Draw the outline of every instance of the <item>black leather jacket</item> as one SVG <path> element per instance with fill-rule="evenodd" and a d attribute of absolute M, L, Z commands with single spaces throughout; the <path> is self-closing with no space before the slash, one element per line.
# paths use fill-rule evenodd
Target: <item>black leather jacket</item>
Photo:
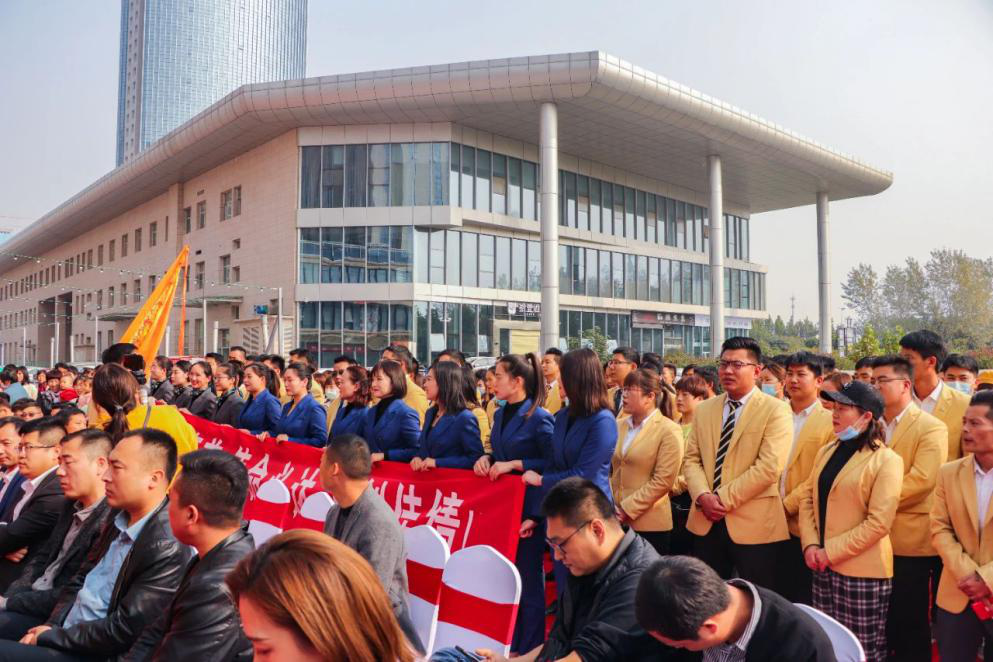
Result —
<path fill-rule="evenodd" d="M 110 544 L 120 533 L 113 520 L 116 513 L 112 514 L 80 570 L 59 594 L 46 623 L 53 627 L 38 638 L 38 645 L 54 648 L 81 657 L 91 656 L 106 659 L 126 652 L 135 642 L 143 630 L 154 622 L 167 607 L 180 582 L 190 557 L 189 549 L 173 538 L 168 515 L 168 499 L 164 499 L 146 523 L 122 563 L 111 596 L 106 617 L 65 628 L 61 626 L 71 609 L 87 575 L 105 554 Z"/>
<path fill-rule="evenodd" d="M 183 661 L 206 660 L 221 662 L 242 658 L 251 660 L 253 647 L 242 631 L 238 611 L 224 582 L 225 578 L 238 562 L 254 550 L 254 541 L 246 529 L 239 529 L 220 542 L 201 559 L 193 557 L 169 608 L 156 622 L 142 633 L 137 643 L 118 659 L 130 662 L 141 660 Z"/>

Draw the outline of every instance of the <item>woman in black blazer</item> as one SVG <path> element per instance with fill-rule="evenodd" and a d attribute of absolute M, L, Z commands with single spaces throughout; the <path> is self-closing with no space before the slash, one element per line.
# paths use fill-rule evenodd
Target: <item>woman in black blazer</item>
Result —
<path fill-rule="evenodd" d="M 213 422 L 220 424 L 233 426 L 237 425 L 242 410 L 245 406 L 245 402 L 238 390 L 241 384 L 243 373 L 238 364 L 228 363 L 222 363 L 217 366 L 213 376 L 213 382 L 217 400 L 216 410 L 213 416 Z"/>
<path fill-rule="evenodd" d="M 189 376 L 191 387 L 189 398 L 189 404 L 180 410 L 212 421 L 217 405 L 217 398 L 211 388 L 212 372 L 209 364 L 205 362 L 197 362 L 190 367 Z"/>

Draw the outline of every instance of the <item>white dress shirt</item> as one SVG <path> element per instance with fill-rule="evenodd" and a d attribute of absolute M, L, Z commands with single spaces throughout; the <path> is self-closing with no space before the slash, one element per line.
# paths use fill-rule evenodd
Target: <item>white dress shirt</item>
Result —
<path fill-rule="evenodd" d="M 741 404 L 733 411 L 735 426 L 737 423 L 742 411 L 750 398 L 758 389 L 754 388 L 737 401 Z M 722 426 L 727 421 L 731 408 L 729 402 L 732 399 L 729 393 L 728 398 L 724 406 L 722 418 Z"/>
<path fill-rule="evenodd" d="M 978 515 L 978 531 L 981 537 L 983 526 L 989 510 L 991 498 L 993 498 L 993 469 L 985 472 L 974 458 L 974 475 L 977 499 Z"/>
<path fill-rule="evenodd" d="M 633 426 L 631 417 L 628 419 L 630 427 L 622 443 L 622 455 L 626 454 L 631 445 L 638 434 L 643 429 L 645 424 L 660 411 L 657 409 L 653 409 L 651 413 L 643 419 L 641 423 L 637 426 Z"/>
<path fill-rule="evenodd" d="M 907 412 L 911 404 L 908 404 L 901 413 L 896 416 L 891 422 L 885 422 L 885 439 L 887 446 L 891 445 L 893 434 L 901 419 Z"/>
<path fill-rule="evenodd" d="M 31 497 L 39 484 L 50 474 L 57 469 L 57 465 L 51 466 L 51 468 L 35 478 L 26 480 L 21 484 L 24 494 L 15 506 L 12 516 L 11 521 L 16 520 L 23 508 Z"/>
<path fill-rule="evenodd" d="M 929 414 L 932 414 L 936 406 L 942 390 L 944 387 L 944 383 L 939 379 L 937 386 L 928 396 L 923 399 L 918 398 L 913 388 L 911 389 L 912 399 L 922 410 Z"/>
<path fill-rule="evenodd" d="M 786 494 L 785 489 L 789 467 L 793 460 L 796 449 L 797 440 L 801 430 L 818 403 L 816 397 L 810 406 L 798 412 L 793 412 L 793 439 L 786 466 L 780 477 L 779 488 L 781 497 L 785 498 Z"/>

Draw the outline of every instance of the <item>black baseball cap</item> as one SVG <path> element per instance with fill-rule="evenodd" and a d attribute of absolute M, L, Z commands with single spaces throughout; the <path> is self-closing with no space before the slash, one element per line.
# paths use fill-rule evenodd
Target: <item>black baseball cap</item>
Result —
<path fill-rule="evenodd" d="M 884 410 L 884 403 L 878 392 L 874 387 L 859 381 L 853 381 L 836 391 L 823 390 L 820 395 L 823 399 L 846 405 L 855 406 L 872 413 L 874 419 L 880 418 Z"/>

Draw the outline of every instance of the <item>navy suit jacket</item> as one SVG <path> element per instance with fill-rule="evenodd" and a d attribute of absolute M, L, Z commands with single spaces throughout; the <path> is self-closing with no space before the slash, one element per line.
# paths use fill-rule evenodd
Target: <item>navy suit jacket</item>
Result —
<path fill-rule="evenodd" d="M 555 484 L 566 478 L 580 476 L 594 482 L 612 502 L 612 495 L 609 484 L 611 461 L 617 442 L 618 431 L 615 416 L 611 410 L 605 409 L 586 417 L 574 419 L 569 426 L 569 408 L 565 408 L 556 414 L 552 444 L 552 453 L 543 475 L 541 489 L 542 499 Z"/>
<path fill-rule="evenodd" d="M 476 461 L 484 453 L 482 445 L 478 420 L 471 410 L 464 410 L 454 415 L 447 414 L 439 418 L 437 423 L 432 429 L 432 423 L 438 415 L 438 407 L 430 407 L 425 416 L 425 423 L 420 435 L 419 448 L 393 452 L 390 459 L 401 461 L 407 461 L 416 456 L 423 459 L 433 458 L 438 468 L 452 468 L 471 469 Z"/>
<path fill-rule="evenodd" d="M 26 480 L 23 474 L 19 471 L 11 480 L 11 484 L 4 494 L 3 498 L 0 502 L 0 521 L 5 522 L 10 522 L 12 517 L 13 509 L 23 495 L 21 484 Z"/>
<path fill-rule="evenodd" d="M 503 425 L 503 420 L 506 410 L 502 407 L 495 412 L 490 441 L 494 461 L 506 461 L 521 460 L 524 471 L 530 470 L 543 473 L 551 453 L 552 440 L 554 428 L 554 418 L 546 409 L 539 407 L 529 417 L 525 417 L 532 405 L 532 400 L 526 398 L 514 416 Z M 525 495 L 524 516 L 536 516 L 540 508 L 541 493 L 539 489 L 528 485 Z"/>
<path fill-rule="evenodd" d="M 326 409 L 308 393 L 294 408 L 292 401 L 285 404 L 282 410 L 282 416 L 272 432 L 275 437 L 283 433 L 293 442 L 319 447 L 325 447 L 327 439 Z"/>
<path fill-rule="evenodd" d="M 253 434 L 264 432 L 273 433 L 282 415 L 280 401 L 267 390 L 263 390 L 256 396 L 250 396 L 242 410 L 236 427 L 249 430 Z"/>
<path fill-rule="evenodd" d="M 349 406 L 348 403 L 343 402 L 337 411 L 335 419 L 332 424 L 330 432 L 330 437 L 334 437 L 345 434 L 356 434 L 361 436 L 367 412 L 366 408 L 355 406 Z"/>
<path fill-rule="evenodd" d="M 396 460 L 394 453 L 400 450 L 409 449 L 416 451 L 420 434 L 420 418 L 417 411 L 398 399 L 390 402 L 380 419 L 376 421 L 376 406 L 369 407 L 365 414 L 360 434 L 367 442 L 372 453 L 385 453 L 385 460 Z"/>

